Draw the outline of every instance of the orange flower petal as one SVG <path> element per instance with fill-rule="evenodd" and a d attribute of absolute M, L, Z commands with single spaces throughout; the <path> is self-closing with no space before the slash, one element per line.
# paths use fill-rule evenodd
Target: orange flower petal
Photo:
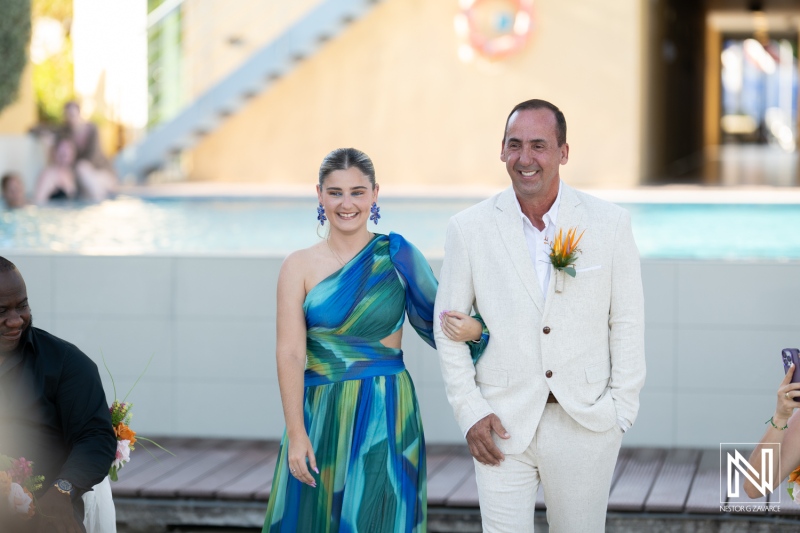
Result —
<path fill-rule="evenodd" d="M 580 235 L 575 242 L 575 246 L 576 248 L 578 244 L 582 238 L 585 232 L 585 229 Z"/>

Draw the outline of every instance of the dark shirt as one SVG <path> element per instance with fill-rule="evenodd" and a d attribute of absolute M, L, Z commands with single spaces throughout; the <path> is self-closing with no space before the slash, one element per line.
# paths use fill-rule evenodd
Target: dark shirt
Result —
<path fill-rule="evenodd" d="M 7 357 L 0 365 L 0 453 L 13 458 L 23 457 L 34 462 L 34 474 L 46 476 L 40 495 L 50 488 L 56 479 L 67 479 L 77 488 L 73 505 L 82 512 L 81 494 L 89 490 L 106 476 L 116 453 L 116 440 L 104 391 L 96 364 L 73 345 L 35 327 L 29 327 L 24 333 L 16 352 Z"/>

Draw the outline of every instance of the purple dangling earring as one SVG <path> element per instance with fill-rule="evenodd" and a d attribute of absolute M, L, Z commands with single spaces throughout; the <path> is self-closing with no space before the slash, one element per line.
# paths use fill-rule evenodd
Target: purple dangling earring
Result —
<path fill-rule="evenodd" d="M 370 215 L 369 220 L 372 220 L 376 226 L 378 223 L 378 221 L 381 217 L 380 213 L 380 209 L 374 201 L 373 203 L 370 210 Z"/>
<path fill-rule="evenodd" d="M 319 221 L 320 225 L 320 226 L 324 226 L 325 222 L 327 219 L 324 208 L 321 203 L 320 203 L 318 207 L 317 208 L 317 220 Z"/>

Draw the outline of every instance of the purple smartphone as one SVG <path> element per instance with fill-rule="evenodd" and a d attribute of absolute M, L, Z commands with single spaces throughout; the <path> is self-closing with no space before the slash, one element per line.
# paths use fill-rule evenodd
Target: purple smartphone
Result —
<path fill-rule="evenodd" d="M 796 383 L 800 382 L 800 351 L 796 348 L 786 348 L 782 350 L 782 358 L 785 372 L 789 371 L 789 365 L 794 362 L 794 373 L 791 380 L 791 383 Z M 800 398 L 795 398 L 795 401 L 800 402 Z"/>

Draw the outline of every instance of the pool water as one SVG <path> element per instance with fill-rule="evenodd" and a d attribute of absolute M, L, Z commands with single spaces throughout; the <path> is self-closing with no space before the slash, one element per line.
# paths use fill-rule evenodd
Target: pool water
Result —
<path fill-rule="evenodd" d="M 142 254 L 216 254 L 223 255 L 260 254 L 281 255 L 317 242 L 316 199 L 281 198 L 233 199 L 149 199 L 121 197 L 95 205 L 78 206 L 74 204 L 0 212 L 0 248 L 18 251 L 135 255 Z M 800 259 L 800 205 L 700 204 L 621 204 L 631 212 L 636 241 L 643 258 L 708 259 Z M 394 231 L 402 234 L 427 254 L 442 254 L 445 231 L 449 217 L 476 202 L 463 199 L 410 199 L 388 198 L 381 201 L 381 221 L 375 230 L 384 233 Z"/>

